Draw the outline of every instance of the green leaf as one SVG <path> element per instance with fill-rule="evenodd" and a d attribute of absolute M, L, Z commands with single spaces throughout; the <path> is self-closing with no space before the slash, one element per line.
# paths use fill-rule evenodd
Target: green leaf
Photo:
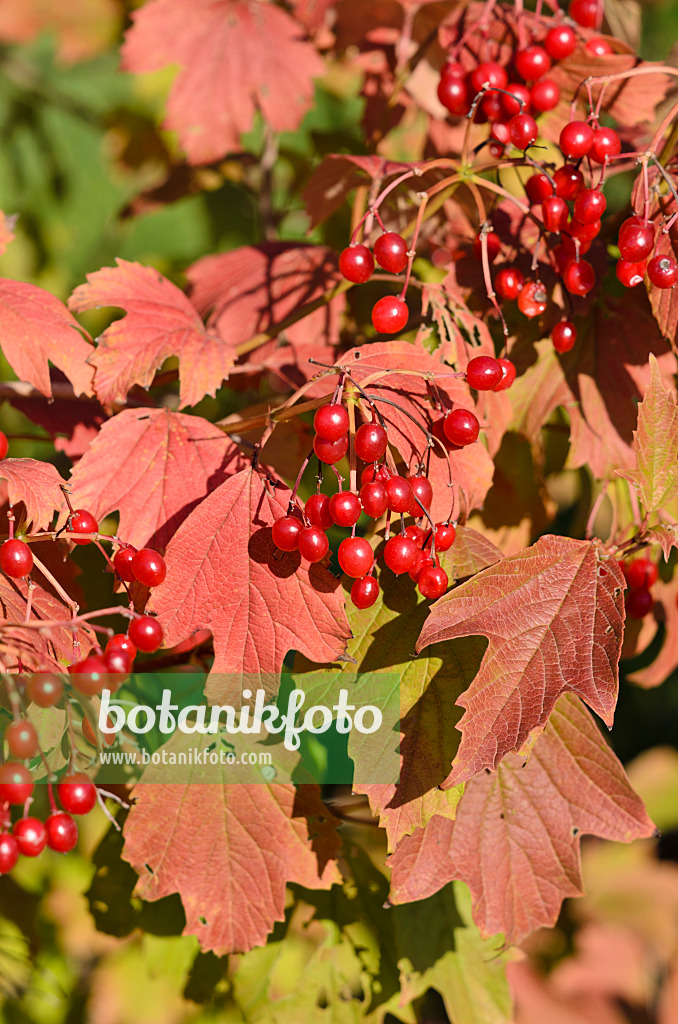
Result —
<path fill-rule="evenodd" d="M 678 495 L 678 408 L 673 394 L 664 388 L 656 358 L 650 354 L 651 375 L 649 384 L 638 409 L 638 428 L 634 433 L 633 447 L 636 455 L 636 468 L 620 474 L 632 483 L 636 488 L 647 515 L 663 508 Z"/>

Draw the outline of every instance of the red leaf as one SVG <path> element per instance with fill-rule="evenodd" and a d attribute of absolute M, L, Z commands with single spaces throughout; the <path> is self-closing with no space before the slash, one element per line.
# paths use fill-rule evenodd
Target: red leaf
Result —
<path fill-rule="evenodd" d="M 70 459 L 76 459 L 86 451 L 106 417 L 105 411 L 95 399 L 75 399 L 69 384 L 53 382 L 54 396 L 59 401 L 53 402 L 42 396 L 34 394 L 25 395 L 13 395 L 8 398 L 9 403 L 34 423 L 39 424 L 53 438 L 55 450 L 64 452 Z"/>
<path fill-rule="evenodd" d="M 84 332 L 59 299 L 37 286 L 23 282 L 0 278 L 0 311 L 3 326 L 2 349 L 9 363 L 19 379 L 30 383 L 49 398 L 52 394 L 49 370 L 49 362 L 61 369 L 72 383 L 76 394 L 91 394 L 93 370 L 87 362 L 93 351 L 91 344 L 82 337 Z"/>
<path fill-rule="evenodd" d="M 268 491 L 259 474 L 249 468 L 236 474 L 210 494 L 187 518 L 168 545 L 166 558 L 168 567 L 166 581 L 152 594 L 151 605 L 162 623 L 167 647 L 180 642 L 199 629 L 209 628 L 214 636 L 215 656 L 212 673 L 279 673 L 288 650 L 297 650 L 314 662 L 334 661 L 344 652 L 349 633 L 339 581 L 322 565 L 303 562 L 297 552 L 280 555 L 272 541 L 270 527 L 275 520 L 286 515 L 291 492 L 282 483 Z M 220 699 L 224 694 L 218 679 L 206 690 L 210 699 Z"/>
<path fill-rule="evenodd" d="M 565 694 L 559 701 L 543 733 L 539 735 L 527 760 L 515 754 L 508 755 L 495 774 L 483 774 L 467 782 L 454 823 L 442 817 L 433 818 L 427 827 L 402 840 L 390 861 L 392 880 L 391 900 L 396 904 L 426 898 L 455 878 L 468 883 L 473 897 L 475 921 L 483 934 L 503 933 L 510 944 L 540 927 L 554 924 L 564 897 L 582 894 L 579 846 L 581 833 L 623 842 L 652 835 L 654 828 L 639 797 L 633 791 L 621 765 L 578 698 Z"/>
<path fill-rule="evenodd" d="M 377 182 L 382 185 L 392 178 L 406 171 L 413 165 L 390 161 L 376 155 L 366 156 L 358 156 L 346 154 L 328 154 L 313 173 L 305 186 L 302 196 L 313 227 L 325 221 L 338 209 L 342 206 L 350 192 L 355 188 Z"/>
<path fill-rule="evenodd" d="M 459 724 L 463 739 L 446 785 L 452 786 L 469 779 L 485 768 L 494 769 L 508 752 L 520 749 L 534 729 L 544 725 L 561 694 L 571 691 L 579 695 L 607 724 L 611 725 L 618 692 L 618 668 L 623 628 L 623 577 L 615 559 L 604 557 L 592 543 L 547 535 L 519 554 L 502 560 L 444 596 L 434 605 L 417 644 L 418 652 L 430 644 L 460 636 L 485 635 L 490 641 L 477 676 L 458 703 L 467 709 Z"/>
<path fill-rule="evenodd" d="M 257 109 L 275 131 L 296 130 L 312 102 L 314 78 L 324 74 L 325 66 L 312 46 L 302 41 L 302 28 L 278 6 L 253 0 L 152 0 L 132 15 L 133 23 L 122 49 L 122 64 L 125 70 L 143 74 L 175 63 L 181 68 L 170 93 L 164 127 L 177 132 L 191 164 L 214 162 L 228 152 L 241 149 L 241 135 L 252 129 Z"/>
<path fill-rule="evenodd" d="M 638 409 L 638 428 L 633 437 L 633 446 L 636 464 L 632 470 L 620 474 L 635 486 L 646 515 L 665 508 L 678 496 L 678 411 L 674 394 L 664 387 L 655 357 L 650 354 L 650 381 Z"/>
<path fill-rule="evenodd" d="M 229 346 L 206 330 L 195 310 L 182 291 L 152 268 L 119 259 L 115 268 L 105 268 L 88 275 L 88 283 L 77 287 L 69 301 L 69 306 L 77 312 L 106 305 L 121 308 L 128 314 L 105 330 L 90 361 L 96 370 L 95 386 L 98 398 L 105 404 L 123 400 L 134 385 L 150 386 L 155 373 L 169 357 L 176 356 L 179 361 L 181 407 L 194 405 L 209 393 L 212 397 L 227 375 L 235 357 Z"/>
<path fill-rule="evenodd" d="M 220 954 L 245 951 L 264 943 L 275 922 L 284 920 L 285 886 L 290 881 L 308 888 L 327 889 L 339 878 L 334 862 L 339 844 L 332 819 L 321 802 L 318 787 L 265 784 L 164 784 L 162 767 L 145 772 L 149 784 L 139 784 L 134 791 L 135 800 L 124 827 L 124 856 L 140 875 L 137 892 L 144 899 L 153 901 L 178 891 L 187 916 L 184 934 L 197 935 L 202 948 Z"/>
<path fill-rule="evenodd" d="M 673 579 L 667 583 L 660 579 L 652 586 L 652 595 L 655 600 L 655 615 L 664 622 L 665 628 L 662 645 L 657 655 L 651 663 L 629 675 L 628 679 L 640 686 L 647 688 L 658 686 L 665 682 L 678 667 L 678 574 L 674 573 Z"/>
<path fill-rule="evenodd" d="M 123 411 L 106 422 L 72 474 L 73 504 L 89 509 L 99 521 L 114 510 L 120 511 L 119 537 L 137 547 L 148 544 L 162 550 L 181 524 L 201 500 L 230 474 L 239 471 L 245 464 L 237 449 L 219 429 L 204 419 L 166 410 L 129 409 Z"/>
<path fill-rule="evenodd" d="M 660 289 L 652 285 L 646 277 L 649 297 L 653 312 L 663 336 L 669 339 L 675 352 L 678 341 L 678 300 L 674 289 Z M 678 257 L 678 245 L 675 226 L 667 234 L 661 231 L 664 219 L 668 220 L 678 212 L 675 201 L 670 195 L 659 200 L 654 211 L 653 219 L 657 234 L 657 244 L 653 255 L 670 258 L 675 261 Z"/>
<path fill-rule="evenodd" d="M 11 507 L 22 501 L 26 508 L 28 526 L 32 525 L 34 531 L 49 529 L 55 512 L 63 512 L 66 506 L 63 492 L 61 488 L 65 483 L 53 465 L 28 458 L 8 458 L 0 461 L 0 479 L 7 480 L 8 498 Z"/>
<path fill-rule="evenodd" d="M 49 584 L 44 581 L 39 569 L 35 567 L 30 575 L 34 585 L 31 604 L 30 619 L 35 620 L 64 622 L 63 626 L 51 626 L 42 632 L 34 628 L 26 628 L 22 625 L 26 620 L 28 585 L 26 579 L 11 580 L 0 572 L 0 658 L 5 670 L 15 672 L 19 671 L 18 658 L 23 667 L 36 671 L 63 671 L 63 665 L 74 661 L 74 640 L 82 645 L 83 654 L 90 649 L 94 635 L 88 628 L 78 627 L 74 632 L 68 624 L 72 611 L 52 592 Z M 35 554 L 42 553 L 40 544 L 33 547 Z M 9 628 L 8 623 L 16 623 Z"/>

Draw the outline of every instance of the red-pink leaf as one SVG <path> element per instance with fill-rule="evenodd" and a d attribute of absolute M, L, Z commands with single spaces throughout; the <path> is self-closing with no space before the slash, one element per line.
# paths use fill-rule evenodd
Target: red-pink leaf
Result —
<path fill-rule="evenodd" d="M 63 492 L 61 488 L 65 483 L 53 465 L 28 458 L 8 458 L 0 461 L 0 479 L 6 479 L 9 504 L 13 506 L 21 502 L 26 506 L 27 526 L 32 526 L 35 532 L 50 527 L 55 512 L 63 512 L 66 506 Z"/>
<path fill-rule="evenodd" d="M 162 550 L 183 521 L 203 498 L 225 480 L 227 476 L 242 469 L 245 464 L 237 449 L 219 429 L 204 419 L 166 410 L 129 409 L 123 411 L 105 423 L 90 447 L 74 470 L 70 481 L 75 505 L 89 509 L 99 521 L 114 510 L 120 511 L 120 524 L 117 532 L 121 539 L 139 548 L 149 543 Z"/>
<path fill-rule="evenodd" d="M 51 397 L 52 393 L 49 370 L 49 362 L 61 369 L 71 382 L 76 394 L 91 394 L 93 370 L 87 362 L 93 351 L 91 344 L 83 336 L 84 332 L 59 299 L 43 289 L 28 283 L 0 278 L 0 314 L 3 326 L 1 343 L 4 354 L 19 379 L 32 384 L 46 396 Z"/>
<path fill-rule="evenodd" d="M 137 74 L 152 71 L 173 63 L 181 67 L 170 93 L 164 127 L 177 132 L 191 164 L 214 162 L 228 152 L 242 149 L 241 135 L 252 128 L 257 109 L 277 132 L 297 129 L 313 97 L 313 79 L 324 73 L 324 65 L 314 48 L 302 39 L 302 29 L 286 12 L 272 4 L 250 0 L 152 0 L 133 14 L 133 25 L 122 48 L 122 67 Z"/>
<path fill-rule="evenodd" d="M 179 363 L 181 407 L 194 405 L 207 395 L 213 395 L 227 376 L 235 357 L 231 348 L 205 328 L 196 311 L 182 291 L 152 268 L 119 259 L 115 268 L 105 268 L 88 275 L 88 283 L 78 287 L 69 300 L 69 306 L 76 311 L 107 306 L 122 308 L 128 314 L 105 330 L 90 361 L 96 370 L 95 385 L 98 398 L 105 404 L 124 400 L 134 384 L 147 387 L 152 383 L 155 373 L 170 356 L 177 356 Z"/>
<path fill-rule="evenodd" d="M 477 677 L 458 702 L 466 710 L 458 726 L 463 736 L 447 785 L 457 785 L 485 769 L 495 769 L 507 752 L 519 750 L 534 729 L 544 725 L 561 694 L 571 691 L 579 695 L 610 726 L 618 693 L 618 668 L 624 620 L 623 577 L 615 559 L 605 557 L 593 543 L 548 535 L 515 556 L 507 557 L 447 594 L 434 605 L 422 632 L 416 649 L 459 636 L 484 635 L 490 640 Z"/>
<path fill-rule="evenodd" d="M 543 733 L 538 737 L 527 760 L 513 753 L 507 756 L 494 774 L 482 774 L 467 783 L 453 822 L 439 816 L 400 843 L 390 862 L 392 873 L 391 901 L 398 904 L 427 897 L 455 878 L 465 881 L 472 891 L 475 921 L 483 934 L 505 933 L 507 942 L 515 942 L 539 927 L 554 925 L 563 898 L 582 894 L 579 846 L 581 833 L 623 842 L 652 835 L 654 827 L 620 764 L 579 699 L 570 694 L 561 697 Z"/>
<path fill-rule="evenodd" d="M 35 621 L 59 622 L 64 625 L 53 625 L 43 631 L 21 625 L 26 621 L 28 588 L 28 582 L 24 579 L 11 580 L 0 572 L 0 661 L 6 671 L 18 672 L 21 666 L 37 671 L 62 671 L 64 665 L 72 662 L 74 658 L 74 641 L 80 642 L 83 655 L 89 651 L 94 634 L 88 627 L 78 626 L 74 632 L 69 623 L 71 611 L 53 591 L 36 566 L 31 573 L 31 580 L 35 585 L 32 593 L 30 618 Z M 44 557 L 42 549 L 47 541 L 32 546 L 36 556 Z"/>
<path fill-rule="evenodd" d="M 321 223 L 342 206 L 350 192 L 358 186 L 370 184 L 376 181 L 385 184 L 387 180 L 408 170 L 412 165 L 405 163 L 395 163 L 377 155 L 363 156 L 336 154 L 329 154 L 323 160 L 311 176 L 304 189 L 302 196 L 313 227 Z"/>
<path fill-rule="evenodd" d="M 654 611 L 656 616 L 664 623 L 664 634 L 661 648 L 651 663 L 629 675 L 629 680 L 645 688 L 658 686 L 665 682 L 678 667 L 678 575 L 674 571 L 673 579 L 667 583 L 660 579 L 652 586 L 652 595 L 655 601 Z"/>

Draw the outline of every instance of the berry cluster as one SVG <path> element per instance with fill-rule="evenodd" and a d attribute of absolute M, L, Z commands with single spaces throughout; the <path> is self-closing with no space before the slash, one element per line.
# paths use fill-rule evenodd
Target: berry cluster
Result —
<path fill-rule="evenodd" d="M 626 610 L 630 617 L 636 619 L 642 619 L 652 610 L 654 603 L 650 588 L 658 579 L 658 566 L 643 556 L 630 561 L 620 561 L 619 565 L 624 575 L 628 589 L 625 596 Z"/>
<path fill-rule="evenodd" d="M 376 240 L 371 251 L 366 245 L 353 243 L 343 250 L 339 258 L 339 269 L 345 280 L 355 284 L 368 282 L 375 268 L 375 261 L 384 270 L 394 274 L 400 274 L 407 268 L 410 256 L 407 244 L 400 234 L 390 231 L 384 231 Z M 372 324 L 378 333 L 392 334 L 401 331 L 406 325 L 409 314 L 408 308 L 403 298 L 405 287 L 400 296 L 384 296 L 378 300 L 372 310 Z"/>

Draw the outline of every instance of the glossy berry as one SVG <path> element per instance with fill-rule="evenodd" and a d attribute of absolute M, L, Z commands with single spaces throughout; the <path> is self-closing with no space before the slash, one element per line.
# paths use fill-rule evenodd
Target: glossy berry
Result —
<path fill-rule="evenodd" d="M 593 37 L 585 42 L 585 51 L 595 57 L 602 57 L 612 54 L 614 51 L 610 43 L 605 39 L 601 37 Z"/>
<path fill-rule="evenodd" d="M 386 450 L 388 438 L 385 429 L 379 423 L 372 422 L 361 425 L 356 432 L 354 440 L 354 447 L 356 456 L 365 462 L 375 462 L 383 456 Z"/>
<path fill-rule="evenodd" d="M 6 761 L 0 764 L 0 803 L 6 801 L 12 804 L 22 804 L 31 796 L 34 786 L 30 772 L 20 762 Z"/>
<path fill-rule="evenodd" d="M 329 511 L 333 521 L 337 525 L 343 527 L 349 527 L 354 525 L 359 519 L 362 509 L 360 500 L 357 494 L 351 491 L 341 491 L 332 495 L 330 499 Z"/>
<path fill-rule="evenodd" d="M 552 183 L 545 174 L 537 173 L 528 178 L 525 184 L 526 192 L 531 203 L 536 204 L 540 204 L 549 196 L 553 195 L 554 191 Z"/>
<path fill-rule="evenodd" d="M 384 562 L 388 568 L 398 575 L 408 571 L 412 566 L 419 553 L 419 549 L 414 541 L 403 534 L 392 537 L 386 542 L 383 553 Z"/>
<path fill-rule="evenodd" d="M 574 202 L 574 217 L 581 223 L 587 225 L 592 224 L 600 220 L 605 211 L 607 204 L 604 194 L 599 189 L 584 189 L 577 197 Z"/>
<path fill-rule="evenodd" d="M 105 653 L 104 658 L 107 676 L 106 689 L 115 690 L 122 681 L 119 677 L 128 675 L 133 665 L 134 658 L 121 649 L 114 649 L 109 652 Z"/>
<path fill-rule="evenodd" d="M 488 151 L 491 156 L 495 159 L 500 159 L 504 152 L 504 145 L 494 140 L 492 140 L 488 146 Z"/>
<path fill-rule="evenodd" d="M 338 550 L 338 559 L 340 567 L 345 574 L 356 579 L 365 576 L 373 565 L 374 559 L 372 548 L 364 538 L 356 537 L 350 537 L 342 541 Z"/>
<path fill-rule="evenodd" d="M 498 360 L 502 370 L 502 377 L 498 384 L 492 390 L 496 392 L 504 391 L 510 388 L 516 377 L 516 367 L 511 361 L 503 357 Z"/>
<path fill-rule="evenodd" d="M 588 123 L 580 121 L 572 121 L 565 125 L 560 134 L 559 143 L 561 149 L 565 156 L 575 159 L 579 159 L 588 153 L 593 143 L 593 130 Z"/>
<path fill-rule="evenodd" d="M 535 142 L 538 136 L 538 130 L 537 123 L 531 115 L 524 113 L 515 115 L 510 121 L 508 126 L 510 141 L 516 148 L 525 151 Z"/>
<path fill-rule="evenodd" d="M 425 530 L 421 527 L 415 524 L 411 524 L 406 527 L 404 534 L 405 536 L 414 541 L 418 548 L 422 549 L 425 539 L 427 535 Z"/>
<path fill-rule="evenodd" d="M 109 654 L 115 651 L 120 651 L 126 655 L 133 661 L 137 654 L 137 650 L 127 634 L 118 633 L 112 636 L 106 644 L 105 653 Z"/>
<path fill-rule="evenodd" d="M 4 459 L 8 453 L 9 447 L 9 443 L 7 438 L 4 432 L 0 431 L 0 460 Z"/>
<path fill-rule="evenodd" d="M 92 695 L 100 694 L 108 685 L 108 668 L 103 657 L 98 655 L 90 655 L 84 659 L 72 664 L 68 667 L 73 687 L 83 694 Z"/>
<path fill-rule="evenodd" d="M 130 638 L 138 650 L 147 653 L 153 653 L 158 650 L 162 643 L 163 639 L 163 634 L 162 627 L 155 618 L 147 615 L 144 615 L 134 618 L 130 624 L 129 633 Z"/>
<path fill-rule="evenodd" d="M 372 311 L 372 322 L 375 329 L 378 333 L 391 334 L 401 331 L 407 323 L 409 316 L 408 308 L 405 302 L 395 296 L 385 296 L 377 301 Z"/>
<path fill-rule="evenodd" d="M 479 92 L 486 83 L 496 88 L 505 88 L 508 82 L 508 77 L 505 69 L 500 65 L 495 62 L 483 62 L 476 67 L 471 73 L 470 78 L 471 86 L 475 93 Z"/>
<path fill-rule="evenodd" d="M 627 221 L 620 228 L 618 243 L 621 259 L 631 263 L 636 263 L 646 259 L 653 250 L 655 238 L 654 227 L 649 223 L 635 223 Z"/>
<path fill-rule="evenodd" d="M 463 116 L 468 113 L 471 104 L 468 87 L 465 78 L 454 75 L 442 75 L 438 84 L 437 93 L 440 102 L 453 116 Z"/>
<path fill-rule="evenodd" d="M 566 25 L 561 25 L 552 27 L 548 32 L 544 41 L 544 47 L 551 58 L 555 61 L 560 61 L 566 58 L 575 50 L 577 43 L 577 39 L 575 33 L 572 28 Z"/>
<path fill-rule="evenodd" d="M 545 227 L 549 232 L 560 233 L 567 224 L 569 216 L 569 210 L 565 200 L 556 195 L 545 199 L 542 204 L 542 212 Z"/>
<path fill-rule="evenodd" d="M 134 582 L 136 578 L 132 566 L 132 562 L 136 553 L 136 549 L 131 546 L 126 546 L 118 550 L 114 556 L 113 561 L 114 568 L 118 576 L 124 581 L 129 583 Z"/>
<path fill-rule="evenodd" d="M 23 817 L 16 822 L 12 830 L 12 834 L 16 841 L 21 855 L 29 857 L 37 857 L 43 850 L 47 842 L 47 831 L 43 822 L 35 817 Z"/>
<path fill-rule="evenodd" d="M 618 155 L 621 151 L 621 141 L 616 131 L 609 127 L 604 126 L 594 129 L 593 142 L 589 153 L 590 159 L 598 163 L 605 163 L 606 160 Z"/>
<path fill-rule="evenodd" d="M 377 262 L 382 269 L 395 274 L 403 272 L 408 263 L 408 247 L 406 242 L 397 232 L 385 232 L 374 242 L 374 255 Z"/>
<path fill-rule="evenodd" d="M 417 578 L 417 587 L 419 591 L 426 599 L 435 600 L 444 594 L 448 586 L 448 577 L 445 571 L 439 566 L 434 565 L 422 568 Z"/>
<path fill-rule="evenodd" d="M 576 257 L 577 248 L 574 243 L 574 239 L 579 240 L 579 253 L 584 254 L 590 247 L 590 243 L 599 233 L 601 229 L 601 221 L 597 220 L 587 224 L 584 224 L 577 220 L 573 220 L 567 225 L 566 234 L 563 240 L 567 249 L 571 252 L 572 256 Z"/>
<path fill-rule="evenodd" d="M 563 282 L 567 290 L 572 294 L 580 296 L 586 295 L 593 287 L 595 283 L 595 273 L 593 267 L 585 260 L 579 260 L 571 259 L 565 266 L 563 273 Z"/>
<path fill-rule="evenodd" d="M 66 813 L 55 811 L 48 816 L 45 823 L 47 838 L 47 846 L 56 852 L 65 853 L 72 851 L 76 846 L 78 838 L 78 827 L 72 816 Z"/>
<path fill-rule="evenodd" d="M 390 478 L 391 474 L 386 465 L 383 464 L 378 467 L 374 465 L 369 465 L 364 468 L 361 474 L 361 485 L 377 480 L 385 484 L 388 479 Z"/>
<path fill-rule="evenodd" d="M 152 588 L 160 585 L 166 577 L 166 565 L 163 557 L 157 552 L 149 548 L 141 548 L 134 556 L 132 563 L 132 568 L 138 581 L 143 585 Z"/>
<path fill-rule="evenodd" d="M 521 50 L 518 50 L 515 56 L 515 65 L 518 72 L 526 81 L 533 82 L 542 77 L 551 68 L 551 60 L 547 52 L 543 47 L 533 44 Z"/>
<path fill-rule="evenodd" d="M 413 501 L 410 510 L 410 514 L 417 517 L 422 515 L 422 506 L 429 510 L 433 499 L 433 489 L 431 484 L 427 477 L 419 475 L 409 475 L 407 480 L 412 488 L 413 494 Z"/>
<path fill-rule="evenodd" d="M 397 475 L 388 480 L 386 484 L 387 499 L 389 511 L 400 514 L 405 514 L 409 512 L 412 506 L 414 499 L 414 494 L 409 481 L 401 476 Z"/>
<path fill-rule="evenodd" d="M 624 572 L 629 588 L 636 589 L 644 588 L 648 589 L 658 580 L 658 570 L 657 565 L 646 558 L 637 558 L 625 565 Z"/>
<path fill-rule="evenodd" d="M 649 590 L 645 588 L 628 590 L 626 597 L 626 609 L 627 613 L 631 618 L 638 619 L 642 619 L 652 610 L 654 603 L 652 596 Z"/>
<path fill-rule="evenodd" d="M 363 508 L 366 514 L 372 518 L 377 519 L 381 517 L 385 512 L 387 508 L 387 494 L 385 486 L 380 480 L 365 483 L 361 488 L 359 497 Z"/>
<path fill-rule="evenodd" d="M 276 520 L 272 527 L 272 538 L 274 543 L 279 550 L 287 552 L 291 552 L 298 549 L 299 537 L 303 528 L 302 522 L 294 516 L 288 515 Z"/>
<path fill-rule="evenodd" d="M 4 833 L 0 835 L 0 875 L 7 874 L 13 869 L 17 862 L 19 855 L 19 848 L 16 839 L 8 833 Z"/>
<path fill-rule="evenodd" d="M 94 534 L 98 533 L 98 522 L 89 511 L 82 509 L 78 509 L 73 512 L 70 518 L 69 525 L 70 531 L 77 534 Z M 72 542 L 79 545 L 84 545 L 92 543 L 91 538 L 71 538 Z"/>
<path fill-rule="evenodd" d="M 38 738 L 37 733 L 32 723 L 24 719 L 14 719 L 7 727 L 4 736 L 11 756 L 19 760 L 30 759 L 38 753 Z"/>
<path fill-rule="evenodd" d="M 417 557 L 408 571 L 408 574 L 413 581 L 416 582 L 420 572 L 426 567 L 435 565 L 429 549 L 418 552 Z"/>
<path fill-rule="evenodd" d="M 661 289 L 666 289 L 673 288 L 678 280 L 678 266 L 673 258 L 662 256 L 655 256 L 649 262 L 647 268 L 647 274 L 652 284 Z"/>
<path fill-rule="evenodd" d="M 539 81 L 535 82 L 530 91 L 531 104 L 534 109 L 539 112 L 545 112 L 554 109 L 558 103 L 560 98 L 560 90 L 556 82 L 551 79 L 544 78 Z"/>
<path fill-rule="evenodd" d="M 4 542 L 0 548 L 0 567 L 6 575 L 12 578 L 24 578 L 29 574 L 33 566 L 33 556 L 29 546 L 19 539 L 9 539 Z"/>
<path fill-rule="evenodd" d="M 445 435 L 451 443 L 459 447 L 468 445 L 477 441 L 480 427 L 478 419 L 471 411 L 459 408 L 449 412 L 445 418 L 443 427 Z"/>
<path fill-rule="evenodd" d="M 480 391 L 492 390 L 502 380 L 502 372 L 500 364 L 495 358 L 488 356 L 477 356 L 470 360 L 466 369 L 466 379 L 469 386 Z"/>
<path fill-rule="evenodd" d="M 71 814 L 82 815 L 89 813 L 97 803 L 97 792 L 95 786 L 86 774 L 77 772 L 62 777 L 57 785 L 57 793 L 60 802 L 65 811 Z"/>
<path fill-rule="evenodd" d="M 380 587 L 378 582 L 374 576 L 365 576 L 354 580 L 351 590 L 351 600 L 355 607 L 361 610 L 371 607 L 376 601 L 380 591 Z"/>
<path fill-rule="evenodd" d="M 569 164 L 565 164 L 553 172 L 553 177 L 556 195 L 567 201 L 573 200 L 584 187 L 584 178 L 582 173 L 576 166 Z"/>
<path fill-rule="evenodd" d="M 436 524 L 435 541 L 435 550 L 442 552 L 449 550 L 454 542 L 456 535 L 455 527 L 451 524 L 446 522 Z M 426 547 L 430 547 L 431 541 L 429 540 Z"/>
<path fill-rule="evenodd" d="M 339 256 L 339 270 L 344 279 L 354 283 L 365 283 L 372 275 L 374 268 L 374 258 L 371 252 L 365 245 L 357 244 L 345 248 Z"/>
<path fill-rule="evenodd" d="M 490 137 L 495 140 L 501 142 L 502 146 L 508 144 L 509 140 L 509 134 L 508 123 L 501 121 L 497 121 L 492 124 L 490 131 Z"/>
<path fill-rule="evenodd" d="M 305 514 L 308 521 L 311 525 L 318 527 L 324 531 L 328 529 L 333 523 L 329 509 L 329 497 L 324 494 L 313 494 L 307 500 L 305 504 Z"/>
<path fill-rule="evenodd" d="M 302 557 L 312 563 L 321 561 L 325 556 L 329 549 L 329 542 L 327 537 L 323 530 L 315 526 L 310 526 L 303 529 L 299 536 L 298 545 L 298 549 Z"/>
<path fill-rule="evenodd" d="M 499 95 L 499 101 L 501 108 L 503 117 L 509 119 L 515 115 L 529 112 L 530 98 L 530 91 L 525 85 L 518 83 L 510 83 L 507 87 L 507 92 L 511 94 L 503 93 Z M 508 132 L 506 138 L 501 141 L 508 142 Z"/>
<path fill-rule="evenodd" d="M 314 417 L 313 426 L 316 433 L 325 440 L 332 442 L 337 441 L 347 433 L 349 426 L 348 412 L 341 403 L 330 403 L 319 408 L 316 412 Z"/>
<path fill-rule="evenodd" d="M 559 353 L 565 353 L 571 350 L 576 342 L 577 334 L 577 330 L 575 326 L 572 322 L 564 320 L 556 324 L 551 333 L 551 337 L 555 350 Z"/>
<path fill-rule="evenodd" d="M 36 673 L 29 678 L 27 686 L 27 695 L 30 701 L 41 707 L 52 707 L 59 703 L 63 695 L 64 689 L 64 682 L 60 676 L 50 673 Z"/>
<path fill-rule="evenodd" d="M 348 434 L 345 434 L 336 441 L 331 442 L 325 440 L 316 433 L 313 443 L 314 452 L 320 461 L 326 464 L 335 464 L 343 458 L 348 450 Z"/>
<path fill-rule="evenodd" d="M 485 236 L 487 246 L 488 260 L 490 263 L 494 261 L 500 253 L 501 247 L 501 241 L 498 235 L 492 231 L 488 231 Z M 482 260 L 482 236 L 480 233 L 473 242 L 473 254 L 478 260 Z"/>
<path fill-rule="evenodd" d="M 618 280 L 627 288 L 634 287 L 642 283 L 647 269 L 647 260 L 634 263 L 619 259 L 616 265 L 616 275 Z"/>
<path fill-rule="evenodd" d="M 532 318 L 539 316 L 546 310 L 548 303 L 548 294 L 544 286 L 541 281 L 527 281 L 519 294 L 517 303 L 520 311 L 527 317 Z"/>
<path fill-rule="evenodd" d="M 517 298 L 524 282 L 524 276 L 520 270 L 510 267 L 502 267 L 497 273 L 494 282 L 494 288 L 498 295 L 503 299 L 509 300 Z"/>
<path fill-rule="evenodd" d="M 571 0 L 568 11 L 571 18 L 579 25 L 585 28 L 594 28 L 596 24 L 599 7 L 599 0 Z M 600 2 L 602 6 L 602 0 Z"/>
<path fill-rule="evenodd" d="M 464 78 L 466 76 L 466 72 L 462 64 L 461 65 L 458 61 L 452 60 L 448 57 L 445 63 L 441 69 L 441 76 Z"/>

